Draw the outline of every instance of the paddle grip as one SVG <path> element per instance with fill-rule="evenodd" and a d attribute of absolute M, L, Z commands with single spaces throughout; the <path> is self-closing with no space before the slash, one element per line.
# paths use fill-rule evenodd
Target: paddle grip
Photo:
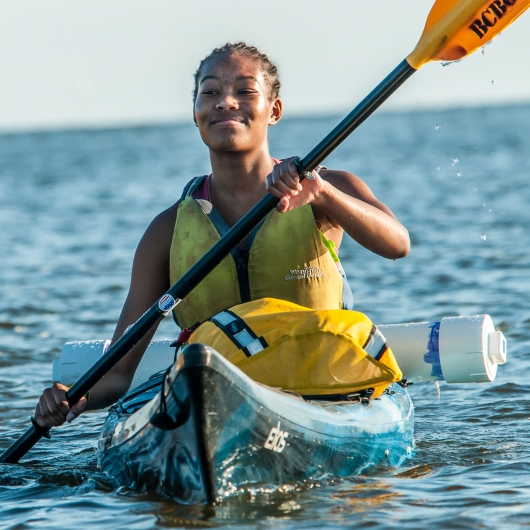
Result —
<path fill-rule="evenodd" d="M 311 172 L 388 98 L 398 88 L 416 71 L 404 60 L 312 150 L 304 157 L 296 162 L 301 182 L 307 173 Z M 178 302 L 186 297 L 277 205 L 279 199 L 268 193 L 264 198 L 230 229 L 224 237 L 215 245 L 166 292 Z M 69 390 L 67 394 L 68 403 L 72 406 L 76 403 L 116 364 L 138 343 L 153 326 L 168 314 L 160 309 L 157 301 L 138 320 Z M 43 436 L 32 425 L 0 458 L 0 462 L 15 463 L 31 449 Z"/>

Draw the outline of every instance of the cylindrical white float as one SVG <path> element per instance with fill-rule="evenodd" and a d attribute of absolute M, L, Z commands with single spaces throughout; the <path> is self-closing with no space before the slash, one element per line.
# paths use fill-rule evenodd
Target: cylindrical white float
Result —
<path fill-rule="evenodd" d="M 493 381 L 496 375 L 497 365 L 506 363 L 506 341 L 501 331 L 495 331 L 490 315 L 445 317 L 439 322 L 381 325 L 377 326 L 385 337 L 392 350 L 405 377 L 410 382 L 424 382 L 438 380 L 444 380 L 449 383 L 482 382 Z M 66 343 L 63 347 L 60 358 L 53 361 L 52 370 L 52 381 L 67 384 L 73 383 L 94 364 L 107 349 L 110 341 L 106 340 L 87 341 Z M 145 353 L 133 379 L 131 390 L 147 380 L 150 375 L 166 368 L 174 362 L 174 349 L 170 347 L 172 339 L 152 341 Z"/>
<path fill-rule="evenodd" d="M 493 381 L 496 375 L 498 365 L 506 363 L 506 339 L 500 330 L 496 332 L 490 315 L 475 315 L 471 316 L 445 317 L 439 322 L 383 325 L 377 326 L 385 337 L 393 352 L 399 365 L 408 381 L 413 382 L 444 380 L 448 383 L 487 382 Z"/>

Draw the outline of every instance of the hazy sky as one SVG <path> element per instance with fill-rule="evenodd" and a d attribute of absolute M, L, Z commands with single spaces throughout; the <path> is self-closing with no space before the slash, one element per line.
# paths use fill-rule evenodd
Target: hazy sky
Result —
<path fill-rule="evenodd" d="M 128 124 L 191 120 L 192 76 L 200 59 L 214 47 L 228 41 L 245 40 L 263 49 L 279 64 L 286 115 L 309 115 L 346 111 L 357 103 L 412 50 L 420 35 L 433 0 L 194 0 L 0 0 L 0 130 Z M 530 101 L 530 13 L 526 13 L 488 47 L 459 63 L 442 68 L 439 63 L 427 64 L 385 104 L 385 108 L 425 108 Z"/>

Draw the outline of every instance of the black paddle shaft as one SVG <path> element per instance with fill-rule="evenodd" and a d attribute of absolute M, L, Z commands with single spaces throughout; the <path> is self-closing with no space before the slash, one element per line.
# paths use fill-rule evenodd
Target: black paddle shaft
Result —
<path fill-rule="evenodd" d="M 216 244 L 189 270 L 169 289 L 165 295 L 144 313 L 124 334 L 70 389 L 67 394 L 68 402 L 71 406 L 77 402 L 116 364 L 145 336 L 147 332 L 173 309 L 174 305 L 186 297 L 277 205 L 279 199 L 268 193 L 264 198 L 230 229 L 224 237 Z M 404 60 L 308 154 L 297 162 L 301 180 L 314 169 L 362 123 L 396 90 L 416 71 Z M 17 463 L 43 436 L 48 437 L 49 429 L 40 428 L 32 419 L 32 425 L 0 458 L 1 463 Z"/>

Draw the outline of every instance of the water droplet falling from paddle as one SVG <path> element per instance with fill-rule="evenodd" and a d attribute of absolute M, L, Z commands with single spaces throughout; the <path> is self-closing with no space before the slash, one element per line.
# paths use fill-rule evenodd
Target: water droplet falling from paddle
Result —
<path fill-rule="evenodd" d="M 437 166 L 436 170 L 437 169 L 438 172 L 441 168 L 440 167 L 440 166 Z"/>
<path fill-rule="evenodd" d="M 492 42 L 492 40 L 490 40 L 482 46 L 481 51 L 482 51 L 482 55 L 485 55 L 485 50 L 487 46 L 489 46 Z M 500 31 L 497 35 L 497 36 L 501 35 L 501 33 Z"/>
<path fill-rule="evenodd" d="M 436 379 L 434 382 L 437 392 L 437 396 L 439 401 L 440 401 L 441 395 L 439 383 Z"/>
<path fill-rule="evenodd" d="M 493 85 L 495 84 L 495 80 L 494 78 L 491 82 L 492 86 Z"/>
<path fill-rule="evenodd" d="M 487 238 L 486 234 L 481 234 L 481 236 L 480 236 L 482 240 L 486 240 Z"/>
<path fill-rule="evenodd" d="M 462 172 L 460 170 L 458 173 L 457 171 L 457 176 L 460 177 L 462 176 Z"/>
<path fill-rule="evenodd" d="M 439 129 L 439 124 L 435 124 L 434 129 L 435 127 L 435 130 Z"/>
<path fill-rule="evenodd" d="M 452 166 L 453 166 L 458 163 L 459 163 L 459 159 L 457 158 L 453 158 L 452 161 Z"/>

